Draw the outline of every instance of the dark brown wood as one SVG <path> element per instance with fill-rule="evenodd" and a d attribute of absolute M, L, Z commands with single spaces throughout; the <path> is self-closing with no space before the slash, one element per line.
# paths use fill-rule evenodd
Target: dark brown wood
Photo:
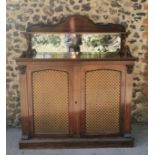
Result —
<path fill-rule="evenodd" d="M 128 75 L 129 74 L 131 74 L 133 70 L 134 65 L 133 64 L 131 65 L 126 65 Z"/>
<path fill-rule="evenodd" d="M 80 135 L 80 112 L 81 110 L 80 105 L 81 101 L 80 100 L 80 96 L 79 92 L 81 91 L 80 88 L 80 79 L 79 81 L 80 73 L 80 68 L 79 63 L 75 62 L 74 64 L 72 63 L 73 70 L 73 74 L 72 79 L 73 77 L 73 84 L 72 82 L 73 88 L 73 103 L 74 115 L 75 119 L 74 122 L 75 126 L 74 133 L 75 137 L 79 137 Z"/>
<path fill-rule="evenodd" d="M 124 113 L 124 119 L 123 121 L 124 125 L 123 129 L 124 128 L 123 132 L 124 136 L 131 136 L 131 106 L 132 90 L 132 76 L 129 72 L 127 75 L 126 73 L 126 78 L 125 82 L 126 82 L 125 86 L 126 84 L 125 89 L 126 87 L 125 94 L 125 101 L 123 115 Z"/>
<path fill-rule="evenodd" d="M 39 59 L 25 58 L 18 58 L 17 57 L 16 62 L 24 62 L 28 64 L 29 63 L 34 62 L 32 63 L 36 62 L 34 63 L 43 62 L 50 62 L 48 63 L 53 62 L 59 62 L 57 61 L 62 62 L 69 62 L 67 61 L 74 62 L 86 61 L 89 62 L 94 61 L 98 62 L 96 61 L 101 61 L 101 60 L 105 62 L 110 62 L 108 61 L 113 62 L 111 61 L 115 62 L 117 61 L 118 62 L 122 62 L 131 61 L 133 62 L 138 59 L 134 58 L 130 58 L 132 59 L 128 58 L 124 58 L 124 59 L 119 58 L 115 58 L 114 60 L 114 58 L 96 59 L 98 58 L 94 59 L 66 59 L 68 58 L 64 59 L 58 59 L 60 58 L 56 59 Z"/>
<path fill-rule="evenodd" d="M 103 133 L 105 132 L 99 134 L 95 133 L 97 134 L 88 134 L 87 132 L 87 137 L 91 137 L 95 135 L 95 136 L 104 135 L 109 136 L 114 135 L 112 136 L 117 135 L 121 135 L 121 130 L 122 132 L 123 128 L 121 120 L 123 116 L 122 117 L 122 112 L 123 108 L 122 107 L 122 102 L 124 105 L 124 97 L 123 93 L 124 91 L 125 73 L 124 66 L 122 65 L 115 65 L 111 63 L 112 64 L 106 65 L 108 64 L 98 63 L 99 64 L 91 63 L 84 63 L 86 64 L 82 65 L 81 70 L 82 73 L 81 78 L 82 87 L 81 88 L 81 112 L 82 110 L 81 115 L 81 134 L 82 136 L 86 136 L 85 130 L 86 132 L 85 126 L 86 122 L 85 118 L 86 114 L 85 107 L 85 73 L 89 71 L 102 70 L 107 70 L 116 71 L 120 72 L 122 76 L 121 77 L 121 95 L 122 93 L 120 100 L 120 131 L 119 133 L 111 134 L 113 133 L 107 134 L 109 133 Z"/>
<path fill-rule="evenodd" d="M 20 76 L 20 90 L 21 104 L 22 102 L 21 107 L 21 114 L 22 118 L 21 116 L 22 133 L 22 139 L 29 139 L 30 137 L 29 120 L 30 120 L 29 115 L 28 105 L 27 98 L 27 76 L 25 72 L 26 72 L 26 67 L 24 67 L 24 75 L 22 71 L 22 74 Z"/>
<path fill-rule="evenodd" d="M 121 49 L 118 54 L 121 56 L 128 55 L 126 56 L 132 57 L 130 52 L 125 52 L 126 47 L 125 46 L 126 39 L 128 35 L 124 26 L 120 24 L 114 24 L 110 23 L 106 24 L 100 23 L 95 23 L 91 20 L 85 16 L 77 15 L 73 15 L 62 19 L 58 24 L 37 24 L 29 25 L 26 30 L 26 32 L 22 32 L 25 34 L 28 44 L 28 47 L 27 52 L 23 52 L 22 56 L 30 57 L 34 55 L 35 55 L 36 52 L 35 49 L 32 49 L 31 40 L 32 35 L 38 33 L 110 33 L 119 33 L 121 37 Z M 127 53 L 129 54 L 126 54 Z"/>
<path fill-rule="evenodd" d="M 64 71 L 68 73 L 69 75 L 69 83 L 72 83 L 73 78 L 72 77 L 72 68 L 70 68 L 71 63 L 57 63 L 59 64 L 54 63 L 52 64 L 48 64 L 48 66 L 44 65 L 29 65 L 27 73 L 28 78 L 27 82 L 28 88 L 28 96 L 29 110 L 29 114 L 30 120 L 29 124 L 30 132 L 31 137 L 44 137 L 44 135 L 42 136 L 38 136 L 36 133 L 35 135 L 34 122 L 33 113 L 34 115 L 33 107 L 32 90 L 32 73 L 37 71 L 41 71 L 49 69 L 53 70 Z M 69 95 L 70 93 L 69 102 L 69 108 L 68 106 L 69 111 L 68 115 L 69 119 L 69 132 L 71 136 L 73 134 L 73 130 L 72 126 L 73 126 L 75 122 L 75 118 L 69 115 L 73 115 L 70 113 L 73 111 L 72 102 L 73 104 L 72 94 L 73 90 L 72 89 L 72 85 L 70 85 L 69 88 Z M 64 135 L 55 134 L 59 137 L 63 136 Z M 48 134 L 48 136 L 55 136 L 51 134 Z M 32 64 L 34 64 L 33 61 Z M 46 138 L 46 135 L 45 136 Z"/>
<path fill-rule="evenodd" d="M 125 50 L 126 43 L 126 39 L 128 35 L 127 31 L 126 33 L 121 33 L 121 47 L 120 56 L 122 56 L 126 55 L 124 50 Z"/>
<path fill-rule="evenodd" d="M 26 114 L 22 118 L 23 124 L 28 126 L 23 129 L 33 138 L 38 137 L 42 138 L 51 137 L 63 137 L 63 135 L 53 135 L 49 134 L 43 135 L 37 135 L 34 133 L 33 120 L 33 110 L 32 91 L 31 82 L 32 76 L 31 78 L 32 72 L 46 69 L 50 69 L 66 71 L 69 73 L 70 79 L 69 85 L 70 89 L 69 94 L 70 94 L 69 115 L 69 133 L 70 133 L 69 137 L 87 137 L 91 138 L 96 137 L 100 137 L 103 135 L 107 137 L 108 136 L 124 135 L 125 136 L 130 134 L 131 130 L 131 111 L 130 106 L 131 100 L 132 78 L 132 74 L 128 74 L 126 67 L 128 65 L 133 65 L 134 61 L 133 60 L 129 61 L 106 61 L 100 60 L 96 61 L 96 60 L 89 61 L 85 60 L 81 61 L 69 61 L 63 60 L 51 61 L 47 61 L 44 59 L 41 61 L 37 60 L 37 61 L 23 59 L 23 62 L 20 57 L 20 61 L 16 61 L 18 65 L 27 65 L 27 79 L 25 79 L 28 86 L 27 91 L 28 89 L 28 97 L 24 96 L 27 98 L 21 97 L 23 98 L 22 103 L 22 108 Z M 121 72 L 121 88 L 120 111 L 120 133 L 116 134 L 110 133 L 112 134 L 103 133 L 92 135 L 85 135 L 85 101 L 84 96 L 85 72 L 91 70 L 95 70 L 97 69 L 106 69 L 117 70 Z M 24 95 L 25 92 L 23 87 L 21 90 Z M 104 143 L 98 146 L 108 146 Z M 30 103 L 26 109 L 26 102 Z M 23 81 L 21 81 L 21 85 L 23 85 Z M 56 145 L 51 144 L 52 147 Z M 108 144 L 112 147 L 114 145 Z M 29 118 L 29 121 L 25 118 Z M 27 144 L 22 144 L 25 145 Z M 45 144 L 40 144 L 43 145 Z"/>
<path fill-rule="evenodd" d="M 32 140 L 26 140 L 20 141 L 19 146 L 19 148 L 24 149 L 29 149 L 48 148 L 55 148 L 53 149 L 60 148 L 95 148 L 112 147 L 132 147 L 134 146 L 133 142 L 133 138 L 128 138 L 116 137 L 114 138 L 94 138 L 88 139 L 84 138 L 80 138 L 58 139 L 47 139 L 41 140 L 36 139 Z"/>
<path fill-rule="evenodd" d="M 125 97 L 126 83 L 126 69 L 124 65 L 122 66 L 123 70 L 122 68 L 121 84 L 121 92 L 120 101 L 121 99 L 120 106 L 120 130 L 121 136 L 124 131 L 124 119 L 125 121 L 124 112 L 125 101 Z"/>
<path fill-rule="evenodd" d="M 96 52 L 96 53 L 85 52 L 78 54 L 80 55 L 75 55 L 73 59 L 73 55 L 70 53 L 65 52 L 63 53 L 59 52 L 61 53 L 51 53 L 45 52 L 43 53 L 39 53 L 39 57 L 41 57 L 42 58 L 37 58 L 37 55 L 29 57 L 21 57 L 16 59 L 17 62 L 23 61 L 27 61 L 27 62 L 31 61 L 35 62 L 40 61 L 38 62 L 43 61 L 48 61 L 46 62 L 53 61 L 62 61 L 60 60 L 65 61 L 101 61 L 99 60 L 108 61 L 136 61 L 137 59 L 138 58 L 128 57 L 124 56 L 124 57 L 119 56 L 117 53 L 106 53 L 108 54 Z M 47 54 L 48 56 L 48 58 L 44 58 Z"/>
<path fill-rule="evenodd" d="M 66 18 L 63 18 L 59 23 L 54 25 L 52 24 L 43 24 L 29 25 L 28 29 L 27 27 L 27 32 L 44 32 L 42 33 L 49 32 L 56 32 L 61 33 L 67 32 L 71 33 L 70 32 L 74 33 L 75 32 L 103 32 L 107 33 L 112 32 L 116 33 L 125 32 L 125 27 L 119 24 L 115 24 L 109 23 L 110 24 L 96 23 L 96 24 L 91 20 L 85 16 L 75 15 L 73 15 Z"/>
<path fill-rule="evenodd" d="M 131 105 L 132 83 L 132 72 L 134 63 L 137 59 L 131 56 L 129 48 L 125 45 L 125 41 L 127 34 L 124 27 L 118 24 L 96 24 L 84 16 L 74 15 L 62 20 L 61 24 L 53 25 L 47 25 L 41 24 L 33 25 L 27 28 L 26 37 L 28 40 L 28 51 L 24 52 L 22 56 L 16 59 L 17 64 L 19 67 L 20 73 L 21 101 L 22 139 L 20 143 L 20 148 L 70 148 L 103 147 L 129 147 L 133 146 L 133 140 L 131 137 Z M 34 118 L 33 98 L 32 77 L 34 72 L 44 71 L 45 70 L 53 70 L 66 72 L 69 78 L 69 87 L 68 91 L 69 95 L 68 112 L 68 134 L 60 133 L 35 133 Z M 120 72 L 120 90 L 119 117 L 119 131 L 112 133 L 113 132 L 108 133 L 103 131 L 102 133 L 87 133 L 86 130 L 86 94 L 85 96 L 86 72 L 93 70 L 110 70 Z M 35 51 L 31 47 L 31 36 L 35 33 L 56 33 L 87 33 L 85 32 L 93 33 L 120 33 L 122 37 L 121 48 L 121 52 L 113 54 L 97 53 L 81 53 L 73 58 L 70 53 L 51 53 L 51 58 L 37 58 Z"/>
<path fill-rule="evenodd" d="M 21 74 L 25 74 L 26 70 L 26 65 L 20 65 L 19 67 L 18 65 L 18 69 L 20 73 Z"/>

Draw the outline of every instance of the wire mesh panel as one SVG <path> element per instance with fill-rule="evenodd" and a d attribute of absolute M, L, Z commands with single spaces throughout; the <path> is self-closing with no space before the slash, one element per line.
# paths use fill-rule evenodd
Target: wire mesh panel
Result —
<path fill-rule="evenodd" d="M 94 70 L 96 71 L 92 71 L 86 72 L 86 133 L 119 133 L 119 115 L 120 95 L 120 78 L 121 76 L 119 71 L 105 70 Z"/>
<path fill-rule="evenodd" d="M 34 120 L 34 129 L 36 134 L 41 133 L 48 133 L 52 134 L 54 133 L 67 134 L 68 132 L 68 101 L 69 103 L 68 94 L 69 85 L 68 82 L 68 76 L 67 72 L 58 71 L 50 70 L 42 70 L 44 71 L 34 72 L 32 76 L 33 93 L 33 100 Z"/>

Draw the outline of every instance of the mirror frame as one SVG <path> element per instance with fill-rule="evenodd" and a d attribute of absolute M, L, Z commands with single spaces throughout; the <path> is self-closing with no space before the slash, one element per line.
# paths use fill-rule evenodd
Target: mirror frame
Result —
<path fill-rule="evenodd" d="M 121 37 L 121 48 L 119 54 L 122 57 L 132 57 L 129 47 L 125 45 L 126 41 L 126 38 L 128 35 L 124 26 L 120 24 L 114 24 L 110 23 L 106 24 L 100 23 L 95 23 L 91 20 L 85 16 L 77 15 L 73 15 L 62 19 L 58 24 L 45 24 L 41 23 L 39 24 L 29 24 L 29 25 L 26 30 L 26 32 L 23 32 L 27 40 L 28 44 L 28 49 L 22 55 L 22 57 L 31 57 L 36 54 L 36 50 L 34 49 L 32 49 L 31 41 L 33 34 L 42 33 L 108 33 L 106 34 L 115 33 L 119 33 Z"/>

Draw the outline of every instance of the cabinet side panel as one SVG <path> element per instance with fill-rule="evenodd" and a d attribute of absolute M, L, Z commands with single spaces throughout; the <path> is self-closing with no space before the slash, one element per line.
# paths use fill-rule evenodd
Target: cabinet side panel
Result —
<path fill-rule="evenodd" d="M 112 134 L 119 133 L 120 131 L 120 105 L 121 79 L 121 72 L 118 71 L 108 70 L 103 69 L 101 70 L 90 71 L 86 72 L 86 89 L 85 87 L 86 93 L 85 99 L 86 105 L 86 133 L 87 133 L 94 134 L 92 133 L 101 134 Z"/>
<path fill-rule="evenodd" d="M 128 137 L 131 133 L 131 106 L 132 90 L 132 74 L 126 74 L 126 85 L 125 98 L 124 113 L 124 135 L 128 135 Z"/>
<path fill-rule="evenodd" d="M 35 134 L 68 134 L 69 132 L 68 108 L 69 102 L 69 96 L 68 98 L 69 92 L 69 87 L 68 74 L 67 72 L 52 70 L 42 70 L 44 71 L 33 72 L 32 76 L 33 96 L 33 102 L 34 122 L 34 129 Z"/>
<path fill-rule="evenodd" d="M 26 74 L 20 74 L 20 90 L 21 106 L 21 116 L 22 132 L 22 138 L 24 139 L 28 139 L 30 134 L 29 125 L 30 125 L 29 122 L 29 112 L 28 108 L 27 95 L 27 79 Z"/>

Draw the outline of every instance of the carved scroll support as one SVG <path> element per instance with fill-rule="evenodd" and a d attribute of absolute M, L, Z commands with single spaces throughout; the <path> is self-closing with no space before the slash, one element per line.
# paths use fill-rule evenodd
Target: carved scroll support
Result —
<path fill-rule="evenodd" d="M 18 66 L 18 67 L 20 74 L 25 74 L 26 70 L 26 65 L 22 65 Z"/>
<path fill-rule="evenodd" d="M 133 71 L 134 64 L 133 66 L 133 64 L 129 64 L 127 65 L 126 66 L 128 75 L 129 73 L 130 75 Z"/>
<path fill-rule="evenodd" d="M 25 37 L 26 37 L 28 46 L 27 51 L 23 51 L 22 55 L 20 56 L 23 57 L 29 57 L 27 58 L 31 57 L 30 58 L 36 55 L 37 51 L 36 50 L 32 48 L 32 42 L 31 44 L 32 40 L 32 34 L 28 33 L 24 33 Z"/>
<path fill-rule="evenodd" d="M 124 49 L 124 53 L 126 57 L 133 57 L 130 50 L 129 46 L 125 46 Z"/>
<path fill-rule="evenodd" d="M 129 46 L 126 45 L 126 38 L 128 37 L 129 33 L 127 32 L 121 34 L 121 40 L 122 38 L 121 43 L 121 47 L 120 56 L 131 57 L 132 57 L 131 52 Z"/>

